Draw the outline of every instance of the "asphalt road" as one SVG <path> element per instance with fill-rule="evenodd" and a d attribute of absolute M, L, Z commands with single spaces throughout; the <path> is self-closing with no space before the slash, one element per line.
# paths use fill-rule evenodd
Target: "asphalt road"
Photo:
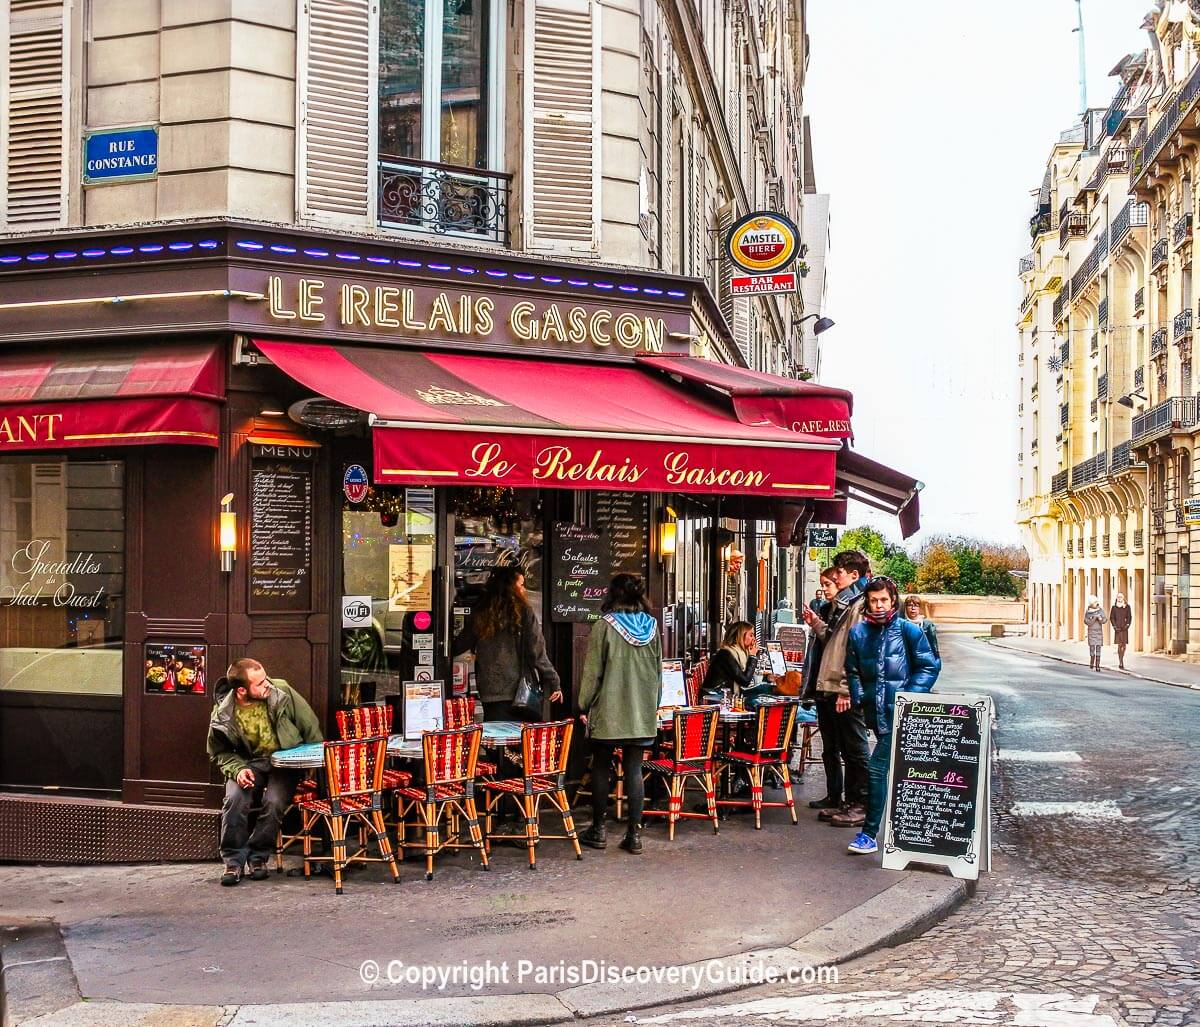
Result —
<path fill-rule="evenodd" d="M 996 847 L 993 873 L 984 877 L 974 901 L 916 941 L 841 967 L 837 983 L 766 986 L 731 998 L 638 1013 L 605 1022 L 755 1027 L 768 1024 L 851 1025 L 984 1024 L 1029 1027 L 1109 1027 L 1125 1024 L 1200 1025 L 1200 770 L 1197 765 L 1200 693 L 1007 651 L 968 637 L 943 635 L 943 690 L 989 692 L 997 703 L 1001 755 L 995 782 Z"/>

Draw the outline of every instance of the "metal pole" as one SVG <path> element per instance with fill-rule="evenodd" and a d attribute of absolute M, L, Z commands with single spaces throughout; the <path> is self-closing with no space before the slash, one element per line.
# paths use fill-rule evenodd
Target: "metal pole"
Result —
<path fill-rule="evenodd" d="M 1074 31 L 1078 33 L 1079 63 L 1080 111 L 1081 117 L 1085 117 L 1088 109 L 1086 79 L 1086 59 L 1084 29 L 1082 6 L 1082 0 L 1075 0 L 1077 8 L 1077 27 Z"/>

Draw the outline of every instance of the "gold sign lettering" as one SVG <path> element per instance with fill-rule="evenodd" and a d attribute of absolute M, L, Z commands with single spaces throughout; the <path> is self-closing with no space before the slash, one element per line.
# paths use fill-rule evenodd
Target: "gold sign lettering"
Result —
<path fill-rule="evenodd" d="M 671 452 L 664 457 L 663 464 L 668 483 L 675 485 L 685 484 L 703 486 L 762 487 L 770 476 L 762 471 L 750 470 L 689 467 L 689 455 L 685 452 Z"/>
<path fill-rule="evenodd" d="M 508 460 L 502 459 L 502 449 L 499 443 L 478 443 L 471 451 L 471 458 L 474 463 L 473 467 L 466 469 L 464 473 L 466 477 L 483 477 L 488 476 L 505 477 L 515 469 L 516 465 Z"/>
<path fill-rule="evenodd" d="M 794 421 L 790 426 L 790 430 L 801 433 L 810 434 L 837 433 L 851 433 L 851 424 L 849 420 L 839 419 L 826 420 Z"/>
<path fill-rule="evenodd" d="M 62 421 L 64 415 L 57 413 L 49 414 L 11 415 L 0 418 L 0 445 L 6 444 L 11 445 L 41 442 L 50 442 L 59 441 L 55 431 Z"/>
<path fill-rule="evenodd" d="M 646 472 L 644 468 L 632 462 L 631 458 L 626 457 L 619 463 L 603 461 L 603 450 L 597 449 L 586 463 L 576 459 L 570 447 L 557 445 L 548 447 L 537 454 L 532 474 L 535 479 L 562 481 L 597 481 L 634 483 L 641 479 Z"/>
<path fill-rule="evenodd" d="M 299 279 L 299 320 L 319 323 L 325 321 L 325 314 L 318 309 L 323 305 L 324 300 L 323 296 L 324 282 L 316 279 Z"/>
<path fill-rule="evenodd" d="M 283 293 L 282 279 L 278 276 L 269 276 L 268 281 L 268 306 L 270 316 L 275 318 L 289 320 L 295 319 L 296 315 L 295 311 L 284 306 L 282 297 Z"/>

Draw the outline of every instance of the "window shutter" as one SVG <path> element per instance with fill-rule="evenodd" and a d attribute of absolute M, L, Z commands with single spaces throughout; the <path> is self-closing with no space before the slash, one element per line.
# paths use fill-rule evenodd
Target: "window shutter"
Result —
<path fill-rule="evenodd" d="M 525 77 L 524 229 L 527 248 L 535 250 L 594 254 L 599 248 L 600 222 L 600 27 L 600 7 L 594 0 L 527 0 L 526 11 L 527 67 Z"/>
<path fill-rule="evenodd" d="M 298 93 L 300 100 L 297 163 L 298 206 L 300 219 L 337 224 L 370 225 L 373 221 L 373 167 L 377 150 L 374 136 L 377 72 L 374 61 L 377 50 L 377 4 L 371 0 L 303 0 L 299 42 Z"/>
<path fill-rule="evenodd" d="M 662 144 L 660 153 L 661 165 L 660 175 L 662 203 L 661 234 L 661 266 L 665 271 L 673 273 L 676 269 L 675 253 L 678 234 L 675 221 L 675 192 L 680 171 L 676 166 L 676 143 L 674 131 L 674 123 L 677 113 L 673 74 L 669 68 L 664 80 L 662 120 Z"/>
<path fill-rule="evenodd" d="M 66 100 L 71 88 L 67 74 L 67 40 L 63 0 L 10 0 L 8 6 L 7 39 L 3 48 L 5 97 L 0 103 L 3 176 L 3 221 L 12 228 L 62 225 L 66 214 L 68 105 Z"/>

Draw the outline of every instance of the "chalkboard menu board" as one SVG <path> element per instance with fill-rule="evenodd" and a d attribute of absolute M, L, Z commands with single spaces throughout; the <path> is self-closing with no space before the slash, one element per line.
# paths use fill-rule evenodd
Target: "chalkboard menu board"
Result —
<path fill-rule="evenodd" d="M 881 833 L 884 868 L 901 869 L 911 861 L 947 866 L 956 877 L 977 878 L 982 864 L 986 870 L 989 859 L 989 807 L 991 697 L 910 692 L 897 695 L 893 725 L 893 743 L 887 802 Z"/>
<path fill-rule="evenodd" d="M 308 611 L 311 607 L 312 469 L 310 464 L 297 461 L 256 461 L 251 469 L 250 587 L 251 609 L 259 611 Z"/>
<path fill-rule="evenodd" d="M 603 532 L 582 525 L 566 522 L 557 522 L 554 527 L 551 570 L 551 604 L 552 618 L 557 621 L 589 622 L 599 619 L 601 603 L 607 593 L 609 562 L 608 540 Z"/>
<path fill-rule="evenodd" d="M 643 493 L 615 492 L 601 491 L 592 494 L 592 523 L 607 535 L 609 579 L 617 573 L 633 573 L 644 577 L 648 575 L 650 517 L 649 496 Z"/>

